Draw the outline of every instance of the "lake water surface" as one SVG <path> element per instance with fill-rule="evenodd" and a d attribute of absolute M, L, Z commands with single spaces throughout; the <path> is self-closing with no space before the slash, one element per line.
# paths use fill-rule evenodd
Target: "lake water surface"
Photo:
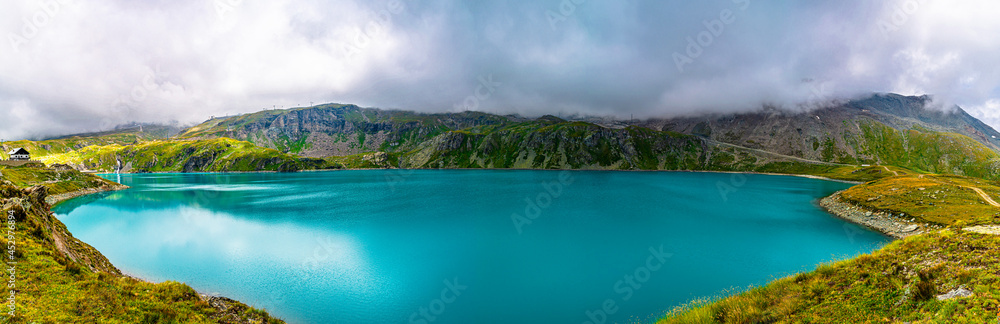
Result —
<path fill-rule="evenodd" d="M 75 236 L 94 246 L 124 272 L 154 281 L 183 281 L 203 293 L 220 294 L 265 309 L 291 323 L 576 323 L 651 322 L 673 307 L 699 297 L 715 295 L 724 290 L 762 284 L 779 277 L 813 269 L 820 263 L 869 252 L 889 242 L 888 238 L 833 217 L 816 206 L 816 200 L 851 185 L 836 182 L 785 176 L 668 172 L 523 171 L 483 170 L 375 170 L 290 173 L 103 175 L 133 189 L 83 197 L 58 205 L 54 210 Z"/>

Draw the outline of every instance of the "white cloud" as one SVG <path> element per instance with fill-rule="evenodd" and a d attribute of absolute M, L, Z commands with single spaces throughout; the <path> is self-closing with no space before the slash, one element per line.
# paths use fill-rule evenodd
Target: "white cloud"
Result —
<path fill-rule="evenodd" d="M 647 117 L 753 109 L 765 103 L 794 107 L 804 101 L 877 92 L 933 95 L 941 101 L 963 105 L 975 116 L 987 118 L 996 108 L 987 102 L 1000 96 L 1000 69 L 993 69 L 995 53 L 1000 52 L 1000 20 L 992 19 L 1000 4 L 992 1 L 899 0 L 875 3 L 860 1 L 814 2 L 710 1 L 584 2 L 553 28 L 545 13 L 559 10 L 559 1 L 462 2 L 457 0 L 381 2 L 350 0 L 231 1 L 225 0 L 136 1 L 112 0 L 43 0 L 36 2 L 0 0 L 0 36 L 27 40 L 14 46 L 0 43 L 0 113 L 13 127 L 0 128 L 0 137 L 32 137 L 95 130 L 130 121 L 194 123 L 215 115 L 256 111 L 264 107 L 336 102 L 427 111 L 448 111 L 474 91 L 480 76 L 491 75 L 504 86 L 479 106 L 479 110 L 537 115 L 579 113 Z M 713 30 L 704 23 L 718 18 L 728 9 L 735 17 L 682 73 L 677 70 L 672 54 L 685 53 L 689 38 Z"/>

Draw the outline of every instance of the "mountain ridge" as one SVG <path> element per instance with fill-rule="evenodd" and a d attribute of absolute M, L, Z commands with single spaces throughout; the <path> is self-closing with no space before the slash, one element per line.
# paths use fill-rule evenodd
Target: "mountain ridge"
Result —
<path fill-rule="evenodd" d="M 997 138 L 1000 133 L 956 107 L 954 111 L 929 110 L 930 96 L 915 97 L 892 94 L 878 94 L 803 112 L 789 112 L 766 107 L 756 112 L 623 122 L 601 119 L 601 124 L 546 115 L 538 118 L 495 115 L 481 112 L 431 113 L 367 108 L 346 104 L 329 104 L 280 110 L 268 110 L 236 116 L 215 118 L 186 129 L 171 138 L 147 140 L 137 136 L 120 138 L 99 137 L 88 146 L 86 137 L 67 137 L 79 143 L 43 152 L 43 161 L 69 164 L 82 170 L 138 172 L 173 171 L 252 171 L 253 165 L 267 165 L 267 170 L 282 171 L 337 168 L 504 168 L 624 170 L 690 170 L 794 173 L 789 170 L 810 173 L 825 173 L 837 167 L 851 166 L 858 171 L 868 165 L 890 165 L 924 173 L 944 173 L 996 179 L 1000 158 Z M 256 146 L 264 149 L 241 160 L 225 162 L 234 152 Z M 166 153 L 140 154 L 143 148 L 167 148 Z"/>
<path fill-rule="evenodd" d="M 512 115 L 502 116 L 478 112 L 440 113 L 435 114 L 359 107 L 355 105 L 333 104 L 263 112 L 212 120 L 184 131 L 177 138 L 210 138 L 229 137 L 287 153 L 321 158 L 383 152 L 402 158 L 400 167 L 452 167 L 601 168 L 628 169 L 651 169 L 634 163 L 636 148 L 627 145 L 631 135 L 639 135 L 634 126 L 659 132 L 653 136 L 660 142 L 670 142 L 675 135 L 693 136 L 711 141 L 696 144 L 706 148 L 718 143 L 728 144 L 745 153 L 765 151 L 777 155 L 820 163 L 860 165 L 887 164 L 922 171 L 989 177 L 1000 163 L 1000 133 L 956 106 L 952 112 L 928 108 L 932 102 L 929 96 L 905 96 L 894 94 L 874 94 L 870 96 L 803 112 L 763 109 L 756 112 L 623 122 L 604 119 L 601 125 L 589 121 L 567 120 L 553 116 L 528 118 Z M 488 156 L 499 146 L 519 149 L 523 155 L 518 163 L 500 161 L 511 157 Z M 615 159 L 614 163 L 594 163 L 610 157 L 593 152 L 578 154 L 593 148 L 587 145 L 608 145 L 617 149 L 603 152 Z M 549 149 L 558 149 L 562 143 L 578 151 L 559 152 L 539 150 L 547 140 Z M 693 144 L 674 140 L 673 152 Z M 476 156 L 475 161 L 451 158 L 449 154 Z M 538 158 L 539 154 L 546 154 L 566 163 L 552 163 L 549 156 Z M 539 161 L 535 164 L 523 161 L 530 155 Z M 448 161 L 431 161 L 442 156 Z M 688 157 L 672 156 L 682 160 Z"/>

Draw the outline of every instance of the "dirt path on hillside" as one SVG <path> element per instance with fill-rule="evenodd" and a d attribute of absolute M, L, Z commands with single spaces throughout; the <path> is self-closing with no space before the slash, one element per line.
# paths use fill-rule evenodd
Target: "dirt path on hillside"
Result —
<path fill-rule="evenodd" d="M 977 233 L 991 235 L 1000 235 L 1000 226 L 974 226 L 970 227 L 964 228 L 964 230 Z"/>
<path fill-rule="evenodd" d="M 995 207 L 1000 207 L 1000 205 L 981 189 L 976 187 L 967 186 L 966 188 L 972 189 L 974 191 L 982 197 L 986 202 Z"/>
<path fill-rule="evenodd" d="M 940 184 L 948 185 L 952 185 L 973 190 L 975 192 L 985 201 L 991 206 L 1000 208 L 1000 203 L 998 203 L 990 196 L 984 191 L 978 187 L 961 185 L 943 182 L 935 179 L 930 180 Z M 918 175 L 918 178 L 925 179 L 923 175 Z"/>
<path fill-rule="evenodd" d="M 899 173 L 897 171 L 893 171 L 891 170 L 886 166 L 882 166 L 885 170 L 892 173 L 896 176 L 899 176 Z"/>
<path fill-rule="evenodd" d="M 853 165 L 839 163 L 827 162 L 812 160 L 791 156 L 781 154 L 773 152 L 761 150 L 728 143 L 710 139 L 703 138 L 707 143 L 712 144 L 731 147 L 747 150 L 765 155 L 787 159 L 812 164 L 824 165 L 839 166 L 851 166 Z"/>

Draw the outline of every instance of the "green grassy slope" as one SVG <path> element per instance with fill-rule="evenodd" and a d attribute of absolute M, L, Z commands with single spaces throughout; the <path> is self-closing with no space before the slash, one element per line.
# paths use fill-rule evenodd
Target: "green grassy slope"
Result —
<path fill-rule="evenodd" d="M 955 133 L 937 132 L 923 129 L 897 130 L 880 123 L 870 120 L 860 124 L 860 134 L 851 134 L 864 140 L 856 141 L 858 154 L 867 157 L 858 159 L 857 163 L 864 163 L 892 165 L 925 172 L 963 175 L 982 178 L 997 179 L 1000 175 L 995 170 L 1000 164 L 1000 154 L 977 141 L 964 135 Z"/>
<path fill-rule="evenodd" d="M 583 122 L 543 121 L 516 123 L 499 129 L 480 132 L 469 130 L 448 132 L 420 145 L 417 149 L 401 156 L 405 165 L 416 167 L 446 168 L 450 167 L 467 168 L 527 168 L 550 169 L 691 170 L 701 169 L 702 142 L 697 138 L 674 133 L 658 132 L 636 127 L 620 130 L 614 130 Z"/>
<path fill-rule="evenodd" d="M 50 195 L 58 195 L 86 189 L 99 188 L 109 188 L 119 186 L 117 183 L 98 177 L 82 173 L 75 170 L 60 170 L 29 167 L 10 167 L 0 166 L 0 179 L 8 181 L 14 185 L 20 187 L 26 187 L 34 185 L 40 185 L 46 187 Z"/>
<path fill-rule="evenodd" d="M 125 172 L 198 172 L 221 171 L 296 171 L 304 169 L 321 169 L 329 166 L 325 160 L 301 158 L 286 154 L 270 149 L 261 148 L 247 142 L 223 138 L 221 139 L 181 141 L 154 141 L 131 145 L 91 146 L 64 154 L 52 155 L 40 159 L 47 164 L 61 163 L 75 166 L 79 168 L 104 172 L 112 172 L 119 168 Z"/>
<path fill-rule="evenodd" d="M 17 262 L 15 283 L 16 303 L 15 316 L 7 318 L 7 306 L 4 311 L 4 322 L 9 323 L 282 323 L 263 312 L 224 298 L 212 298 L 201 296 L 188 286 L 177 282 L 149 283 L 124 276 L 97 250 L 73 237 L 62 223 L 52 215 L 46 202 L 47 188 L 41 186 L 21 188 L 35 179 L 46 179 L 54 174 L 49 170 L 24 168 L 17 170 L 3 169 L 4 179 L 0 179 L 0 213 L 15 222 L 12 231 L 16 243 L 14 251 L 6 260 Z M 62 173 L 59 177 L 68 177 L 71 182 L 102 184 L 96 177 L 73 171 L 65 171 L 73 175 Z M 20 185 L 6 181 L 7 177 L 20 181 L 29 181 Z M 81 189 L 93 188 L 82 184 Z M 57 184 L 55 188 L 69 187 Z"/>

